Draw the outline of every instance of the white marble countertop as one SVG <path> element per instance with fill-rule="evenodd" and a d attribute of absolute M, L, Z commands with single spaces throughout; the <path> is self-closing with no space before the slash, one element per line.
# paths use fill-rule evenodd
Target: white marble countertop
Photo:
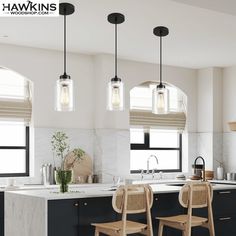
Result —
<path fill-rule="evenodd" d="M 112 196 L 114 192 L 115 188 L 113 187 L 109 184 L 97 184 L 93 185 L 89 184 L 91 185 L 71 185 L 69 188 L 69 192 L 67 193 L 60 193 L 59 190 L 59 186 L 50 186 L 50 188 L 40 189 L 28 189 L 13 191 L 6 191 L 7 194 L 20 195 L 31 197 L 41 198 L 46 200 L 67 199 L 82 198 L 97 197 Z M 172 183 L 173 185 L 171 186 L 168 184 L 153 184 L 149 185 L 152 187 L 154 193 L 167 193 L 178 192 L 181 188 L 181 186 L 173 186 L 176 183 Z M 236 189 L 236 185 L 222 184 L 213 184 L 213 189 L 215 190 L 219 190 Z"/>

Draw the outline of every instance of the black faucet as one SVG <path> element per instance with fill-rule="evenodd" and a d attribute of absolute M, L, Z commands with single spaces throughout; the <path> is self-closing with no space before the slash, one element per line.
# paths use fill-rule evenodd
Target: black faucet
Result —
<path fill-rule="evenodd" d="M 198 159 L 201 159 L 203 163 L 202 171 L 203 175 L 202 180 L 205 181 L 206 181 L 205 176 L 205 159 L 204 161 L 203 157 L 199 156 L 195 159 L 194 164 L 194 174 L 196 170 L 196 165 L 198 164 L 196 164 Z"/>

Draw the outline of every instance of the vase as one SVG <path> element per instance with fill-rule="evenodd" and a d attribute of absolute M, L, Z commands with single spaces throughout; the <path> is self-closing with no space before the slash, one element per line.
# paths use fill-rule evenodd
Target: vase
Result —
<path fill-rule="evenodd" d="M 59 183 L 60 187 L 60 192 L 64 193 L 67 192 L 68 192 L 68 184 L 71 183 L 72 179 L 72 171 L 70 170 L 57 170 L 56 173 L 56 182 Z"/>

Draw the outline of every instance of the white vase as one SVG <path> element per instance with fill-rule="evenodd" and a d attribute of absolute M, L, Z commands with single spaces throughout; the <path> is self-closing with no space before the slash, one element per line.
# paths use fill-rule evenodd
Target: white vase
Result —
<path fill-rule="evenodd" d="M 223 180 L 224 178 L 224 170 L 222 166 L 218 166 L 220 167 L 217 167 L 217 180 Z"/>

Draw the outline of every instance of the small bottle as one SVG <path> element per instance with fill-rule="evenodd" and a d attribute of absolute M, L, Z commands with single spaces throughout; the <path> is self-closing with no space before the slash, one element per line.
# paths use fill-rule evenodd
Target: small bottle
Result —
<path fill-rule="evenodd" d="M 90 175 L 88 177 L 88 183 L 91 184 L 93 183 L 93 177 L 94 176 Z"/>

